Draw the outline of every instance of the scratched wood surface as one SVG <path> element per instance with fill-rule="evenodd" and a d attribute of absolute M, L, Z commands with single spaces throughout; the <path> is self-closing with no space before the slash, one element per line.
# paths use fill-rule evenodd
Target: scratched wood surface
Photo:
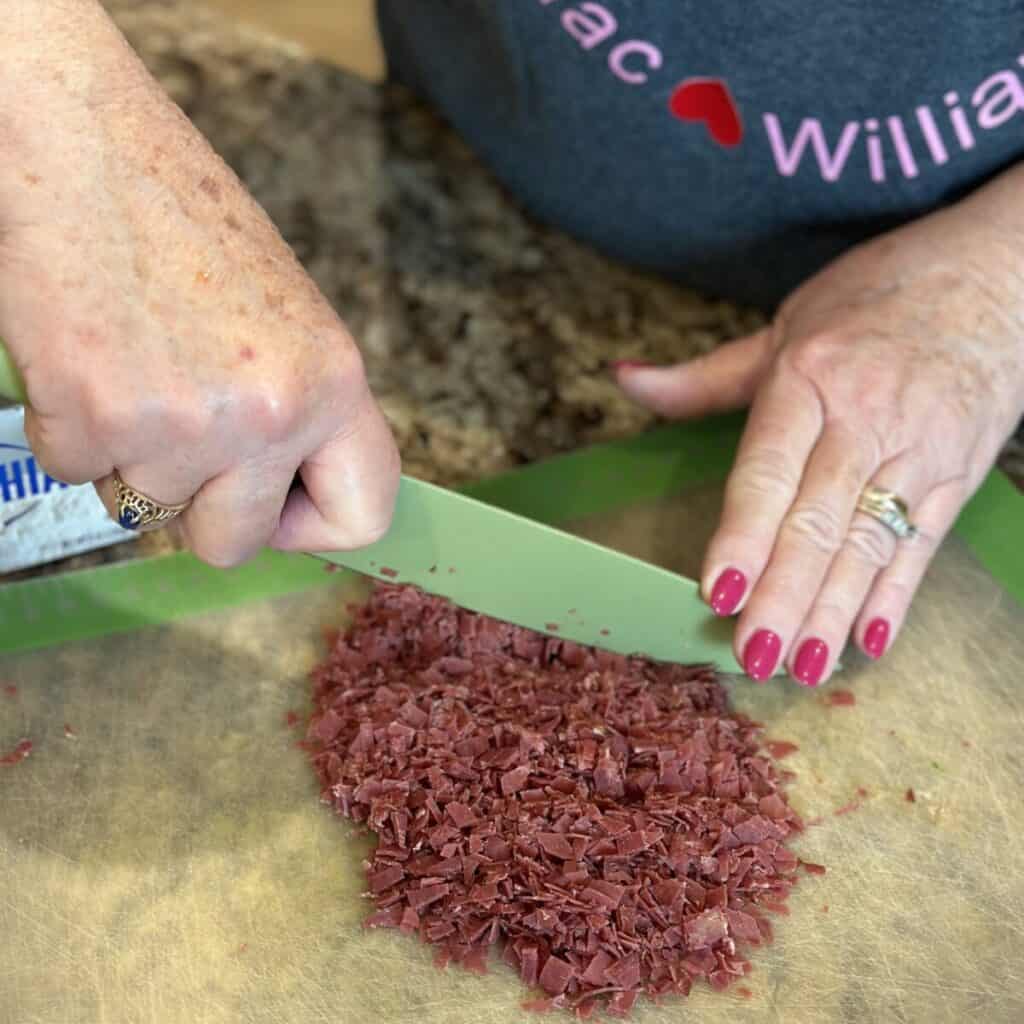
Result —
<path fill-rule="evenodd" d="M 27 735 L 36 742 L 31 757 L 0 772 L 0 1024 L 316 1024 L 362 1024 L 506 1024 L 540 1019 L 519 1009 L 525 993 L 507 969 L 496 965 L 486 977 L 432 967 L 429 949 L 396 934 L 364 931 L 361 860 L 369 846 L 317 800 L 317 786 L 285 718 L 288 709 L 305 710 L 307 671 L 322 651 L 321 627 L 340 620 L 353 585 L 343 582 L 322 592 L 0 661 L 0 682 L 18 687 L 13 698 L 0 689 L 0 752 Z M 827 876 L 801 879 L 771 948 L 755 952 L 750 999 L 698 989 L 688 1001 L 640 1008 L 637 1024 L 680 1022 L 898 1022 L 1015 1024 L 1024 1019 L 1024 961 L 1020 954 L 1024 905 L 1024 769 L 1020 739 L 1024 731 L 1024 615 L 955 543 L 939 559 L 899 646 L 883 664 L 867 667 L 854 657 L 839 684 L 856 693 L 856 707 L 829 708 L 821 696 L 786 685 L 730 684 L 737 704 L 767 723 L 769 736 L 797 742 L 792 800 L 808 818 L 822 818 L 797 844 L 802 857 L 828 865 Z M 588 526 L 589 535 L 691 571 L 718 499 L 704 491 L 681 502 L 639 508 Z M 860 786 L 869 793 L 858 810 L 835 817 Z"/>

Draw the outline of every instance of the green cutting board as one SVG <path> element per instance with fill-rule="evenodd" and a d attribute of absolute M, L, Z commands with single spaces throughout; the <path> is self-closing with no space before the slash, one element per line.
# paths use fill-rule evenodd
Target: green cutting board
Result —
<path fill-rule="evenodd" d="M 248 565 L 226 572 L 211 569 L 184 553 L 0 586 L 0 653 L 54 645 L 72 639 L 136 629 L 239 604 L 323 586 L 331 580 L 321 565 L 309 557 L 265 552 Z M 691 425 L 666 427 L 636 438 L 595 447 L 550 460 L 462 488 L 468 495 L 540 522 L 562 525 L 643 501 L 667 498 L 692 485 L 724 479 L 740 436 L 742 418 L 726 417 Z M 1020 544 L 1024 499 L 1001 473 L 994 472 L 963 513 L 955 531 L 999 583 L 1024 603 L 1024 545 Z"/>

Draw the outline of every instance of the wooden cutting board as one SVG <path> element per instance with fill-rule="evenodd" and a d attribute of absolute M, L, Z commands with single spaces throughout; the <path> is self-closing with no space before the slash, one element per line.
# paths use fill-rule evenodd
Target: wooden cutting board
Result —
<path fill-rule="evenodd" d="M 503 1024 L 540 1019 L 519 1009 L 526 994 L 509 970 L 496 964 L 487 977 L 433 968 L 429 949 L 397 934 L 363 931 L 362 860 L 369 843 L 317 801 L 317 786 L 285 713 L 306 710 L 307 672 L 324 650 L 321 628 L 340 621 L 357 585 L 342 578 L 336 587 L 128 634 L 12 657 L 0 661 L 0 684 L 17 686 L 16 697 L 0 692 L 0 753 L 27 735 L 36 745 L 27 761 L 0 768 L 0 1023 L 5 1024 L 180 1024 L 385 1021 L 389 1024 Z M 1024 969 L 1020 923 L 1024 916 L 1024 614 L 954 541 L 941 553 L 898 648 L 881 665 L 866 665 L 854 656 L 837 684 L 856 694 L 854 707 L 829 707 L 825 697 L 790 685 L 730 683 L 736 705 L 766 723 L 768 736 L 794 741 L 792 801 L 808 819 L 821 819 L 796 845 L 801 857 L 828 865 L 827 876 L 802 878 L 771 948 L 755 952 L 750 998 L 698 989 L 689 1000 L 639 1008 L 636 1022 L 900 1022 L 1008 1024 L 1024 1020 Z M 587 535 L 692 572 L 719 499 L 703 490 L 683 500 L 640 507 L 586 526 Z M 838 817 L 833 812 L 852 801 L 861 806 Z"/>

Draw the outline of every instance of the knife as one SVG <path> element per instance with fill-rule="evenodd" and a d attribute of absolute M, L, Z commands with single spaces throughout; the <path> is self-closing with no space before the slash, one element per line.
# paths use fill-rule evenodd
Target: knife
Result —
<path fill-rule="evenodd" d="M 740 671 L 732 650 L 733 622 L 715 617 L 700 597 L 698 583 L 662 568 L 414 478 L 402 476 L 392 526 L 384 538 L 358 551 L 318 552 L 314 556 L 385 582 L 409 584 L 449 599 L 461 607 L 546 634 L 628 655 L 640 654 L 662 661 L 713 664 L 727 673 Z M 0 396 L 16 401 L 25 401 L 24 383 L 0 342 Z"/>

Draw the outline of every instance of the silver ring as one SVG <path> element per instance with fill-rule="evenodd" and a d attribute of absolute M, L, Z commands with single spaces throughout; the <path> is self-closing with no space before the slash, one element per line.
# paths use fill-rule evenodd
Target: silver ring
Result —
<path fill-rule="evenodd" d="M 166 505 L 159 503 L 124 483 L 116 469 L 112 475 L 117 514 L 117 521 L 122 528 L 135 531 L 152 525 L 165 524 L 182 514 L 190 505 L 191 501 L 178 505 Z"/>
<path fill-rule="evenodd" d="M 884 525 L 900 539 L 912 540 L 919 534 L 918 528 L 910 521 L 908 506 L 904 501 L 892 492 L 869 486 L 863 492 L 858 502 L 857 509 Z"/>

